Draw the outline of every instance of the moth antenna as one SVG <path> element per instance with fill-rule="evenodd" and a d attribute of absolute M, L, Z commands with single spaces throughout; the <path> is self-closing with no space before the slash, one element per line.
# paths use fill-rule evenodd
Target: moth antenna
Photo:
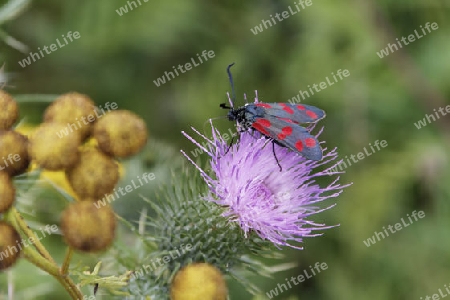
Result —
<path fill-rule="evenodd" d="M 232 97 L 230 103 L 231 101 L 231 106 L 234 107 L 234 102 L 236 98 L 236 94 L 235 93 L 233 80 L 232 75 L 230 69 L 235 63 L 231 63 L 233 64 L 228 65 L 227 70 L 228 75 L 231 87 L 232 93 Z"/>

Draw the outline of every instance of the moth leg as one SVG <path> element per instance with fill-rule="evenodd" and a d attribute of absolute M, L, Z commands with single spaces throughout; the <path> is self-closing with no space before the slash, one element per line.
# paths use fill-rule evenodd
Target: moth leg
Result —
<path fill-rule="evenodd" d="M 280 173 L 282 170 L 282 168 L 276 155 L 275 150 L 275 144 L 272 140 L 272 148 L 275 159 L 280 169 Z"/>
<path fill-rule="evenodd" d="M 223 154 L 226 155 L 229 151 L 230 150 L 233 143 L 234 142 L 235 134 L 233 134 L 231 138 L 230 143 L 229 143 L 227 151 Z M 248 130 L 241 128 L 240 130 L 238 127 L 237 133 L 241 133 L 246 131 Z"/>
<path fill-rule="evenodd" d="M 231 148 L 232 145 L 234 141 L 235 136 L 232 136 L 232 137 L 228 146 L 228 148 L 226 152 L 223 154 L 226 155 L 228 153 Z"/>

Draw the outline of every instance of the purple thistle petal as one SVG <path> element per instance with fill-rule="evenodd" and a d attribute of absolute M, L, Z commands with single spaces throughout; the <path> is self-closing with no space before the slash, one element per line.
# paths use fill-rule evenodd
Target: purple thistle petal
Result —
<path fill-rule="evenodd" d="M 324 166 L 336 160 L 337 156 L 336 148 L 330 151 L 325 148 L 323 159 L 319 161 L 308 160 L 293 151 L 275 144 L 276 155 L 283 169 L 280 171 L 272 150 L 271 141 L 257 132 L 244 132 L 240 134 L 239 142 L 229 147 L 220 133 L 211 123 L 213 139 L 209 139 L 193 128 L 194 132 L 207 142 L 207 149 L 186 133 L 182 132 L 188 139 L 210 156 L 210 165 L 215 178 L 209 176 L 182 151 L 189 161 L 195 165 L 210 188 L 210 193 L 203 198 L 229 208 L 223 214 L 231 221 L 238 223 L 246 235 L 253 230 L 262 238 L 270 241 L 277 246 L 288 246 L 298 249 L 303 249 L 290 243 L 293 242 L 302 242 L 304 237 L 321 236 L 314 231 L 331 228 L 339 225 L 327 226 L 323 224 L 316 223 L 306 218 L 334 207 L 336 203 L 324 208 L 317 207 L 316 203 L 339 196 L 345 187 L 351 184 L 339 185 L 339 176 L 326 186 L 322 188 L 316 181 L 317 177 L 330 176 L 343 173 L 334 169 L 340 162 L 335 163 L 321 171 L 315 169 Z M 314 125 L 307 128 L 312 129 Z M 322 128 L 317 136 L 322 132 Z"/>

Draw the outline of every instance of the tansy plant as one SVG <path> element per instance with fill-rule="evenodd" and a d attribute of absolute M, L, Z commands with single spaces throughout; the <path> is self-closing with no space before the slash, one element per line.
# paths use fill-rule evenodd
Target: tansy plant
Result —
<path fill-rule="evenodd" d="M 117 226 L 117 217 L 110 205 L 95 207 L 94 202 L 112 192 L 119 180 L 120 175 L 118 159 L 128 158 L 139 152 L 147 142 L 147 132 L 145 122 L 133 113 L 113 107 L 107 111 L 98 109 L 88 96 L 77 93 L 70 93 L 59 96 L 45 110 L 42 124 L 27 133 L 23 132 L 20 125 L 15 127 L 19 116 L 19 107 L 14 98 L 3 90 L 0 90 L 0 180 L 0 271 L 10 269 L 20 258 L 24 258 L 54 277 L 66 290 L 72 299 L 86 299 L 79 287 L 87 284 L 96 286 L 100 285 L 110 293 L 125 295 L 119 290 L 128 283 L 130 271 L 122 275 L 102 277 L 98 276 L 98 267 L 92 272 L 80 272 L 84 267 L 70 269 L 73 251 L 81 253 L 99 253 L 109 249 L 114 240 Z M 30 183 L 37 183 L 40 174 L 44 173 L 48 174 L 61 175 L 66 184 L 66 189 L 59 187 L 67 200 L 63 209 L 60 213 L 59 226 L 64 242 L 68 245 L 64 261 L 59 265 L 28 224 L 20 208 L 25 200 Z M 37 205 L 42 206 L 49 205 L 45 199 L 38 199 Z M 78 282 L 73 281 L 73 277 L 78 278 Z M 15 205 L 16 200 L 21 204 Z"/>

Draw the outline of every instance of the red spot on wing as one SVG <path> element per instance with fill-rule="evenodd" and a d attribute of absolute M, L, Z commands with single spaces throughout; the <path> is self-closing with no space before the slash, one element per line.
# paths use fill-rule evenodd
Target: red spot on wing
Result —
<path fill-rule="evenodd" d="M 316 142 L 315 139 L 311 138 L 306 138 L 305 141 L 306 146 L 309 148 L 314 147 L 316 146 Z"/>
<path fill-rule="evenodd" d="M 302 105 L 297 105 L 297 108 L 300 110 L 305 110 L 306 108 Z"/>
<path fill-rule="evenodd" d="M 256 106 L 266 108 L 271 108 L 273 107 L 269 104 L 265 103 L 258 103 L 254 105 Z"/>
<path fill-rule="evenodd" d="M 290 114 L 293 114 L 294 112 L 294 110 L 290 107 L 284 103 L 280 103 L 280 104 L 283 108 L 283 110 Z"/>
<path fill-rule="evenodd" d="M 269 120 L 262 118 L 259 119 L 254 122 L 259 124 L 260 124 L 260 125 L 265 127 L 269 127 L 271 126 L 271 122 Z"/>
<path fill-rule="evenodd" d="M 279 134 L 278 135 L 278 139 L 283 140 L 288 136 L 292 134 L 293 130 L 292 127 L 288 126 L 282 128 L 282 132 Z"/>
<path fill-rule="evenodd" d="M 289 135 L 292 134 L 293 130 L 293 128 L 289 126 L 286 126 L 282 128 L 282 133 L 287 134 L 285 135 Z"/>
<path fill-rule="evenodd" d="M 261 125 L 260 124 L 255 122 L 255 123 L 252 124 L 252 127 L 261 133 L 267 136 L 269 136 L 269 134 L 265 128 Z"/>
<path fill-rule="evenodd" d="M 301 140 L 298 140 L 295 145 L 296 149 L 301 152 L 302 150 L 303 152 L 303 144 Z"/>
<path fill-rule="evenodd" d="M 306 114 L 313 119 L 316 119 L 318 117 L 317 114 L 312 111 L 308 110 L 307 109 Z"/>
<path fill-rule="evenodd" d="M 269 134 L 267 130 L 265 129 L 271 126 L 271 122 L 269 120 L 265 119 L 258 119 L 252 124 L 253 128 L 254 128 L 263 134 L 269 136 Z"/>

